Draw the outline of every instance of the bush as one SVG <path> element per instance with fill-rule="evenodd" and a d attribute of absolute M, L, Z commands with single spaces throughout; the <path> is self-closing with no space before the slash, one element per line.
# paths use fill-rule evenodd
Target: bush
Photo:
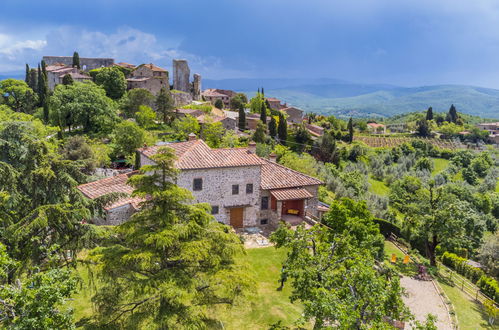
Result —
<path fill-rule="evenodd" d="M 490 297 L 491 298 L 497 303 L 499 303 L 499 285 L 497 281 L 489 276 L 485 275 L 481 276 L 477 283 L 477 285 L 483 293 Z"/>
<path fill-rule="evenodd" d="M 391 232 L 392 233 L 399 237 L 401 236 L 401 231 L 399 227 L 394 224 L 387 221 L 383 219 L 378 218 L 374 218 L 374 222 L 378 224 L 379 226 L 380 233 L 385 236 L 385 238 L 389 237 Z"/>

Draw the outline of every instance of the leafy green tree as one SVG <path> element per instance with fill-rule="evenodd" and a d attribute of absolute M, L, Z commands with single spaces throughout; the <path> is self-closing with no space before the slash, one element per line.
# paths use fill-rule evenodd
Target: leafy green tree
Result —
<path fill-rule="evenodd" d="M 418 120 L 416 124 L 416 134 L 421 137 L 427 137 L 431 136 L 431 129 L 428 121 L 424 119 L 420 119 L 422 120 Z"/>
<path fill-rule="evenodd" d="M 80 66 L 80 60 L 78 52 L 75 51 L 73 55 L 73 57 L 72 66 L 77 68 L 80 69 L 81 69 Z"/>
<path fill-rule="evenodd" d="M 243 93 L 237 93 L 235 96 L 230 99 L 230 109 L 234 111 L 236 111 L 241 108 L 242 105 L 243 109 L 245 105 L 248 101 L 247 96 Z"/>
<path fill-rule="evenodd" d="M 415 166 L 414 164 L 415 169 L 420 170 L 424 170 L 430 172 L 433 170 L 434 166 L 433 162 L 430 158 L 426 157 L 422 157 L 417 160 Z"/>
<path fill-rule="evenodd" d="M 47 271 L 35 271 L 28 277 L 18 279 L 17 283 L 8 283 L 10 269 L 16 268 L 16 261 L 10 258 L 4 245 L 0 243 L 0 295 L 0 299 L 2 303 L 0 306 L 0 327 L 8 329 L 70 329 L 74 328 L 72 310 L 63 306 L 77 289 L 77 281 L 75 277 L 71 275 L 71 269 L 51 269 Z"/>
<path fill-rule="evenodd" d="M 123 156 L 129 156 L 134 154 L 136 150 L 144 145 L 145 137 L 145 131 L 141 128 L 135 123 L 130 121 L 123 121 L 115 127 L 113 134 L 114 136 L 115 151 L 118 155 Z"/>
<path fill-rule="evenodd" d="M 423 243 L 425 252 L 432 266 L 436 266 L 436 246 L 441 245 L 444 249 L 467 248 L 478 247 L 484 228 L 476 209 L 471 203 L 456 196 L 453 184 L 437 186 L 433 180 L 425 184 L 418 178 L 407 176 L 391 185 L 390 204 L 404 215 L 405 219 L 404 224 L 405 228 L 413 239 L 420 239 Z"/>
<path fill-rule="evenodd" d="M 240 130 L 245 130 L 246 128 L 246 115 L 245 110 L 243 105 L 242 104 L 239 108 L 238 121 L 238 126 Z"/>
<path fill-rule="evenodd" d="M 348 127 L 348 136 L 347 141 L 348 143 L 352 143 L 353 142 L 354 132 L 353 121 L 351 117 L 350 118 L 348 122 L 347 129 Z"/>
<path fill-rule="evenodd" d="M 135 118 L 138 124 L 143 127 L 146 128 L 150 127 L 155 124 L 154 123 L 156 118 L 156 113 L 150 107 L 141 105 L 140 107 L 139 105 L 139 111 L 135 113 Z"/>
<path fill-rule="evenodd" d="M 224 108 L 224 104 L 222 100 L 220 99 L 216 99 L 214 103 L 214 106 L 219 109 L 223 109 Z"/>
<path fill-rule="evenodd" d="M 273 138 L 275 138 L 277 135 L 277 125 L 276 120 L 274 116 L 271 116 L 270 123 L 269 121 L 268 127 L 269 135 Z"/>
<path fill-rule="evenodd" d="M 327 130 L 323 135 L 316 140 L 313 145 L 312 154 L 319 160 L 326 163 L 332 162 L 336 162 L 338 158 L 337 152 L 336 141 L 333 135 Z"/>
<path fill-rule="evenodd" d="M 429 121 L 429 120 L 433 120 L 433 112 L 432 107 L 429 107 L 426 113 L 426 120 Z"/>
<path fill-rule="evenodd" d="M 196 118 L 189 115 L 184 116 L 186 117 L 174 120 L 172 124 L 173 131 L 175 132 L 177 139 L 182 140 L 186 140 L 191 132 L 199 136 L 200 129 L 200 125 Z"/>
<path fill-rule="evenodd" d="M 95 83 L 98 85 L 103 87 L 106 92 L 106 95 L 112 99 L 117 100 L 121 98 L 126 92 L 127 84 L 125 76 L 121 70 L 118 67 L 114 66 L 112 67 L 104 67 L 99 70 L 95 77 Z"/>
<path fill-rule="evenodd" d="M 92 149 L 85 138 L 81 136 L 73 136 L 68 139 L 65 143 L 61 151 L 63 158 L 69 160 L 77 162 L 81 165 L 82 171 L 88 174 L 92 174 L 97 164 L 96 160 L 94 158 L 94 154 Z"/>
<path fill-rule="evenodd" d="M 292 230 L 281 224 L 277 231 L 272 234 L 271 240 L 276 243 L 276 248 L 285 248 L 289 251 L 283 264 L 281 276 L 282 285 L 289 280 L 292 287 L 292 292 L 290 298 L 292 302 L 299 301 L 303 304 L 304 310 L 298 324 L 303 324 L 312 321 L 314 329 L 326 328 L 333 324 L 337 324 L 346 329 L 389 328 L 389 320 L 407 320 L 410 315 L 402 300 L 402 290 L 398 276 L 387 269 L 382 264 L 376 263 L 370 250 L 356 246 L 357 240 L 344 232 L 338 233 L 323 225 L 317 225 L 308 230 L 300 225 L 296 230 Z M 363 224 L 357 224 L 358 232 L 364 233 Z"/>
<path fill-rule="evenodd" d="M 302 152 L 307 146 L 311 141 L 311 136 L 304 124 L 303 123 L 298 126 L 298 127 L 295 133 L 295 140 L 298 145 L 297 145 L 296 149 Z"/>
<path fill-rule="evenodd" d="M 223 127 L 221 122 L 213 122 L 209 120 L 202 126 L 201 133 L 202 139 L 205 140 L 208 145 L 213 148 L 218 148 L 220 145 L 223 135 L 224 137 L 225 130 Z"/>
<path fill-rule="evenodd" d="M 164 123 L 171 123 L 174 118 L 174 113 L 173 111 L 175 107 L 175 103 L 170 91 L 165 88 L 161 88 L 159 94 L 157 95 L 155 103 L 157 112 L 162 116 Z"/>
<path fill-rule="evenodd" d="M 258 121 L 257 126 L 252 138 L 253 140 L 254 141 L 258 143 L 264 143 L 266 140 L 266 128 L 264 124 L 260 121 Z"/>
<path fill-rule="evenodd" d="M 286 145 L 287 135 L 287 123 L 285 118 L 283 114 L 281 112 L 279 115 L 278 129 L 277 133 L 278 135 L 279 143 L 283 145 Z"/>
<path fill-rule="evenodd" d="M 66 74 L 63 78 L 62 83 L 64 85 L 70 85 L 74 83 L 74 81 L 71 75 L 70 74 Z"/>
<path fill-rule="evenodd" d="M 253 283 L 247 276 L 246 268 L 235 262 L 236 258 L 245 252 L 238 237 L 225 225 L 218 223 L 209 213 L 209 206 L 202 204 L 190 204 L 192 197 L 188 191 L 175 185 L 174 151 L 165 147 L 152 157 L 155 165 L 144 166 L 141 170 L 142 174 L 131 177 L 130 182 L 136 189 L 134 195 L 149 198 L 142 203 L 140 211 L 136 213 L 126 222 L 116 227 L 117 244 L 107 247 L 98 248 L 90 252 L 91 259 L 98 264 L 101 271 L 99 275 L 102 284 L 93 299 L 97 307 L 97 319 L 101 325 L 111 324 L 126 328 L 140 328 L 153 321 L 158 328 L 205 328 L 216 323 L 209 311 L 210 306 L 223 305 L 232 306 Z M 146 172 L 155 174 L 147 176 Z"/>
<path fill-rule="evenodd" d="M 70 130 L 75 127 L 81 126 L 85 132 L 92 133 L 106 133 L 111 131 L 117 119 L 117 115 L 112 100 L 106 97 L 105 91 L 100 87 L 92 83 L 82 83 L 76 82 L 71 85 L 57 85 L 53 95 L 50 99 L 51 107 L 51 122 L 63 129 L 67 128 Z"/>
<path fill-rule="evenodd" d="M 499 231 L 494 234 L 489 236 L 481 247 L 479 253 L 479 258 L 480 264 L 484 266 L 487 273 L 496 278 L 499 274 Z"/>
<path fill-rule="evenodd" d="M 12 109 L 17 112 L 22 112 L 32 114 L 38 102 L 38 98 L 34 91 L 22 80 L 8 79 L 0 81 L 0 96 L 3 100 L 3 103 L 8 106 Z"/>
<path fill-rule="evenodd" d="M 148 90 L 140 88 L 136 88 L 130 90 L 123 98 L 121 106 L 126 118 L 133 118 L 135 114 L 139 111 L 139 106 L 143 105 L 146 106 L 153 107 L 155 103 L 155 99 L 154 95 L 149 92 Z"/>

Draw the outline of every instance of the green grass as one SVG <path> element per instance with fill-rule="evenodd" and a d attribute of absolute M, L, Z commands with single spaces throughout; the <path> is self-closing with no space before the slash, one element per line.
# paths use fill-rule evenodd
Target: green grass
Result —
<path fill-rule="evenodd" d="M 384 245 L 385 257 L 385 263 L 392 266 L 400 273 L 407 276 L 412 276 L 416 274 L 416 268 L 413 262 L 410 260 L 408 264 L 404 265 L 403 262 L 405 255 L 401 250 L 396 247 L 393 243 L 389 241 L 385 241 Z M 391 257 L 394 253 L 397 257 L 397 262 L 394 264 L 391 263 Z"/>
<path fill-rule="evenodd" d="M 271 324 L 281 320 L 283 325 L 289 326 L 300 317 L 302 310 L 302 306 L 298 303 L 292 304 L 289 300 L 289 296 L 291 292 L 291 287 L 288 282 L 282 291 L 278 291 L 281 266 L 286 256 L 286 251 L 272 247 L 264 248 L 248 249 L 246 257 L 256 282 L 256 292 L 247 298 L 245 304 L 240 306 L 236 306 L 231 309 L 218 308 L 215 312 L 223 323 L 226 329 L 268 329 Z"/>
<path fill-rule="evenodd" d="M 493 327 L 488 324 L 486 315 L 483 313 L 479 304 L 475 302 L 470 298 L 456 286 L 444 279 L 438 277 L 438 281 L 443 290 L 453 305 L 456 313 L 460 329 L 496 329 L 499 327 Z"/>
<path fill-rule="evenodd" d="M 440 158 L 434 158 L 433 160 L 434 164 L 434 168 L 432 172 L 432 174 L 433 176 L 441 172 L 447 168 L 449 164 L 449 160 Z"/>
<path fill-rule="evenodd" d="M 286 256 L 286 250 L 269 247 L 267 248 L 248 249 L 245 258 L 248 263 L 256 284 L 254 291 L 244 298 L 242 303 L 229 309 L 224 306 L 218 306 L 212 310 L 212 315 L 222 321 L 225 329 L 268 329 L 271 324 L 281 321 L 283 325 L 291 326 L 301 315 L 302 307 L 299 303 L 292 304 L 289 299 L 291 287 L 288 282 L 282 291 L 278 291 L 281 266 Z M 68 304 L 75 310 L 75 320 L 79 321 L 86 318 L 90 318 L 94 312 L 92 307 L 91 298 L 95 292 L 89 282 L 89 272 L 84 266 L 78 267 L 78 273 L 82 279 L 82 285 L 79 291 Z"/>
<path fill-rule="evenodd" d="M 368 190 L 375 194 L 379 195 L 384 196 L 388 195 L 390 190 L 389 187 L 384 184 L 384 182 L 373 179 L 374 178 L 369 177 L 368 181 L 370 185 Z"/>

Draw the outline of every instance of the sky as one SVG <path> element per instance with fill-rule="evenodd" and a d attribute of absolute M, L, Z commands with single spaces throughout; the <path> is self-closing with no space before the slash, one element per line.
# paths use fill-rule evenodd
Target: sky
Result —
<path fill-rule="evenodd" d="M 333 78 L 363 83 L 382 83 L 406 86 L 415 86 L 439 84 L 460 84 L 499 88 L 499 0 L 231 0 L 167 0 L 155 1 L 107 0 L 55 1 L 0 0 L 0 73 L 24 72 L 25 62 L 35 67 L 43 55 L 71 56 L 76 49 L 81 57 L 114 57 L 116 62 L 151 63 L 170 69 L 172 58 L 186 58 L 192 71 L 210 79 L 241 78 Z"/>

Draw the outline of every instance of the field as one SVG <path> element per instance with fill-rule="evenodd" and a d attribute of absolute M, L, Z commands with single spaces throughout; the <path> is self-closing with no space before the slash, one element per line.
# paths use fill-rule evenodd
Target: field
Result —
<path fill-rule="evenodd" d="M 364 143 L 371 147 L 377 148 L 380 147 L 387 147 L 389 148 L 396 147 L 404 143 L 409 142 L 413 140 L 418 140 L 428 142 L 436 147 L 455 150 L 461 148 L 459 144 L 454 142 L 450 140 L 436 139 L 428 139 L 412 137 L 396 137 L 378 136 L 356 135 L 354 137 L 354 141 L 359 141 Z"/>

